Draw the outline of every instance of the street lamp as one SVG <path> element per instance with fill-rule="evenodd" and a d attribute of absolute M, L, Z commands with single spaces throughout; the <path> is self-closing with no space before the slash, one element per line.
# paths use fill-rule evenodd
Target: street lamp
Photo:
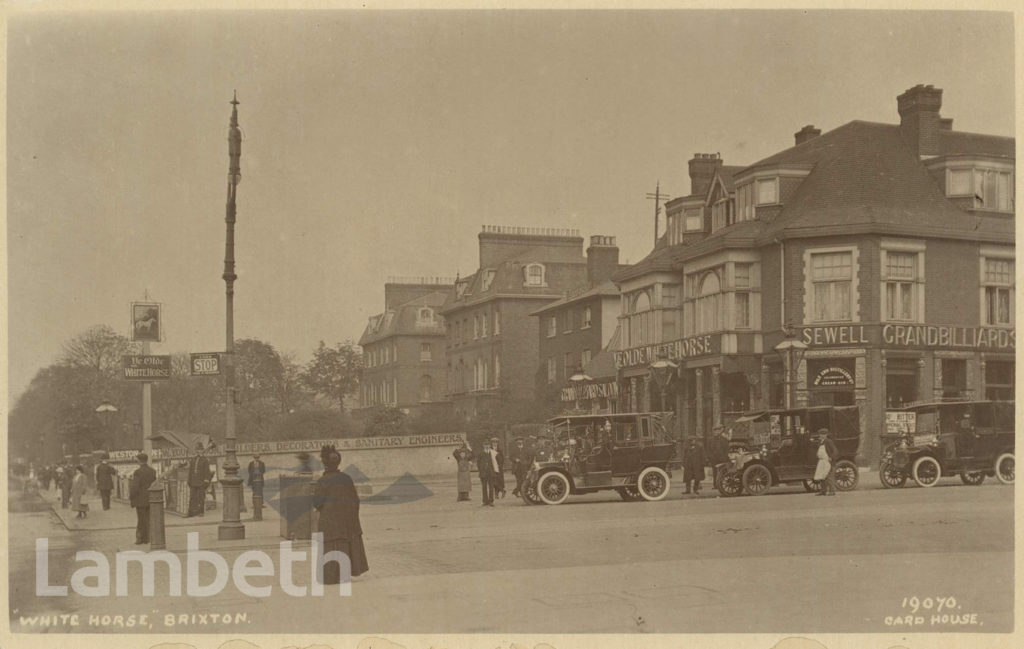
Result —
<path fill-rule="evenodd" d="M 649 366 L 653 378 L 660 389 L 661 399 L 661 410 L 666 411 L 666 394 L 667 388 L 679 366 L 668 358 L 663 350 Z"/>
<path fill-rule="evenodd" d="M 99 415 L 106 430 L 109 434 L 110 424 L 109 420 L 113 413 L 118 412 L 118 408 L 108 401 L 105 401 L 95 408 L 95 412 Z M 108 443 L 113 443 L 115 440 L 108 440 Z"/>
<path fill-rule="evenodd" d="M 782 330 L 786 337 L 773 348 L 783 358 L 786 365 L 785 393 L 786 409 L 793 408 L 794 394 L 797 381 L 797 370 L 808 348 L 807 344 L 800 339 L 791 325 L 787 324 Z"/>
<path fill-rule="evenodd" d="M 226 422 L 224 476 L 220 481 L 223 491 L 223 517 L 218 529 L 218 540 L 236 540 L 245 538 L 245 528 L 240 517 L 242 506 L 242 479 L 238 476 L 239 464 L 236 456 L 235 403 L 236 397 L 234 363 L 233 306 L 234 282 L 237 278 L 234 266 L 234 228 L 236 220 L 236 191 L 241 178 L 240 170 L 241 134 L 237 117 L 237 95 L 231 100 L 232 108 L 229 125 L 229 170 L 227 187 L 225 256 L 223 277 L 226 289 L 226 340 L 224 360 L 226 399 Z"/>

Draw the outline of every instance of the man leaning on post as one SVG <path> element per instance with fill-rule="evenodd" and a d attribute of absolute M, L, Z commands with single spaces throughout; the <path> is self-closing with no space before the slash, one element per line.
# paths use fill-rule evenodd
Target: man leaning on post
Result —
<path fill-rule="evenodd" d="M 132 475 L 130 482 L 130 505 L 136 509 L 137 517 L 136 537 L 135 544 L 139 545 L 149 543 L 149 510 L 148 489 L 156 479 L 156 471 L 148 465 L 148 455 L 140 452 L 136 457 L 140 465 Z"/>

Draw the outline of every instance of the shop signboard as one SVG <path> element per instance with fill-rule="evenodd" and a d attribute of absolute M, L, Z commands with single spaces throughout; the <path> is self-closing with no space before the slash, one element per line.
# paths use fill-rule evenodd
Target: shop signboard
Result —
<path fill-rule="evenodd" d="M 948 325 L 914 324 L 895 324 L 873 325 L 850 324 L 846 325 L 806 326 L 801 328 L 801 340 L 811 348 L 869 346 L 911 349 L 916 348 L 1006 351 L 1011 352 L 1015 350 L 1015 330 L 1011 328 L 1002 328 Z"/>
<path fill-rule="evenodd" d="M 171 373 L 171 357 L 167 355 L 127 355 L 122 357 L 123 379 L 133 381 L 141 381 L 145 382 L 163 380 L 169 380 Z"/>
<path fill-rule="evenodd" d="M 914 434 L 916 430 L 916 413 L 912 411 L 886 411 L 886 432 L 891 435 L 906 434 Z"/>

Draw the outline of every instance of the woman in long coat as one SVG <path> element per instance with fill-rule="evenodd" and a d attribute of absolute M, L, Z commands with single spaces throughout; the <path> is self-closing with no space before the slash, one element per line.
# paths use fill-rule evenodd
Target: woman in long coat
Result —
<path fill-rule="evenodd" d="M 85 494 L 87 489 L 86 477 L 82 466 L 79 465 L 75 467 L 74 477 L 71 483 L 70 493 L 72 509 L 77 512 L 76 518 L 86 518 L 88 510 L 88 505 L 82 502 L 82 498 Z"/>
<path fill-rule="evenodd" d="M 321 459 L 326 471 L 316 484 L 312 505 L 319 511 L 319 530 L 323 535 L 323 552 L 340 551 L 349 557 L 352 578 L 369 571 L 359 518 L 359 498 L 351 477 L 338 470 L 341 459 L 337 450 L 332 447 L 324 447 L 321 453 Z M 323 584 L 341 584 L 340 565 L 333 560 L 324 565 Z"/>
<path fill-rule="evenodd" d="M 453 454 L 458 466 L 457 483 L 458 496 L 457 501 L 469 501 L 471 488 L 472 488 L 471 479 L 472 453 L 464 441 L 460 448 L 456 449 Z"/>

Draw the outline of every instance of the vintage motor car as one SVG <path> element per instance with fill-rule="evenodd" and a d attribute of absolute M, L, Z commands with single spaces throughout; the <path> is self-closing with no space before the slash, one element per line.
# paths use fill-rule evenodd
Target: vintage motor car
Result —
<path fill-rule="evenodd" d="M 564 502 L 569 495 L 591 493 L 601 490 L 616 490 L 625 501 L 655 501 L 663 499 L 670 491 L 671 467 L 677 460 L 677 444 L 670 434 L 672 412 L 642 412 L 592 415 L 569 415 L 552 418 L 548 422 L 550 435 L 538 442 L 533 463 L 521 493 L 526 503 L 556 505 Z"/>
<path fill-rule="evenodd" d="M 993 476 L 1002 484 L 1014 484 L 1014 403 L 1010 401 L 979 401 L 959 400 L 921 403 L 887 411 L 887 433 L 882 435 L 882 452 L 879 469 L 880 480 L 886 488 L 901 488 L 910 477 L 921 487 L 932 487 L 944 476 L 958 475 L 966 485 L 980 485 L 987 476 Z"/>
<path fill-rule="evenodd" d="M 856 458 L 860 442 L 859 408 L 855 406 L 818 406 L 802 408 L 770 410 L 749 413 L 737 419 L 732 426 L 734 430 L 746 431 L 733 439 L 730 445 L 729 461 L 716 467 L 715 487 L 723 496 L 762 495 L 775 485 L 801 482 L 807 491 L 814 491 L 816 487 L 813 478 L 818 461 L 817 452 L 822 437 L 816 433 L 822 428 L 827 428 L 838 452 L 833 471 L 836 488 L 842 491 L 851 491 L 858 485 L 859 475 Z"/>

